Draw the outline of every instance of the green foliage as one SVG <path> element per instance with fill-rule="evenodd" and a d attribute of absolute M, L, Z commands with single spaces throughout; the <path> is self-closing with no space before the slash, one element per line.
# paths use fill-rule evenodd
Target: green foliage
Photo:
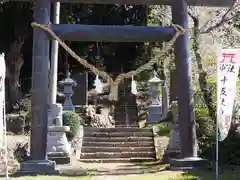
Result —
<path fill-rule="evenodd" d="M 214 159 L 214 157 L 212 153 L 212 149 L 214 145 L 215 141 L 216 128 L 216 124 L 215 119 L 213 119 L 209 116 L 209 112 L 206 104 L 203 98 L 203 95 L 199 87 L 198 81 L 196 81 L 195 86 L 194 97 L 196 105 L 195 108 L 196 122 L 197 126 L 196 131 L 198 142 L 199 150 L 199 154 L 205 158 L 212 160 Z M 216 78 L 214 77 L 209 77 L 208 81 L 208 85 L 210 90 L 212 93 L 213 102 L 216 102 Z"/>
<path fill-rule="evenodd" d="M 200 155 L 204 156 L 209 159 L 212 159 L 212 157 L 209 157 L 209 155 L 207 151 L 212 147 L 212 145 L 215 141 L 215 135 L 216 129 L 215 120 L 214 120 L 208 116 L 208 109 L 204 107 L 202 108 L 196 108 L 196 119 L 197 127 L 196 132 L 198 141 L 199 151 Z"/>
<path fill-rule="evenodd" d="M 170 136 L 170 132 L 171 132 L 172 125 L 171 125 L 168 123 L 160 123 L 156 125 L 157 129 L 157 134 L 160 136 Z"/>
<path fill-rule="evenodd" d="M 202 157 L 210 160 L 215 161 L 216 141 L 216 124 L 215 120 L 214 120 L 208 116 L 208 109 L 205 107 L 199 107 L 199 105 L 196 109 L 196 113 L 197 133 L 199 149 L 199 152 Z M 239 151 L 236 150 L 240 148 L 239 142 L 240 140 L 240 135 L 239 128 L 240 130 L 240 125 L 238 121 L 238 107 L 235 106 L 234 109 L 232 119 L 232 126 L 229 132 L 228 136 L 223 142 L 219 142 L 219 155 L 220 159 L 219 162 L 223 164 L 240 165 L 240 155 Z"/>
<path fill-rule="evenodd" d="M 205 108 L 200 108 L 196 109 L 196 116 L 197 130 L 197 134 L 199 138 L 209 138 L 213 136 L 215 132 L 215 120 L 212 120 L 208 115 L 208 110 Z"/>
<path fill-rule="evenodd" d="M 227 165 L 240 165 L 240 153 L 238 150 L 240 147 L 239 143 L 240 139 L 240 133 L 238 132 L 239 124 L 237 125 L 232 127 L 229 132 L 228 136 L 224 141 L 220 142 L 219 143 L 219 158 L 220 156 L 219 163 L 223 165 L 229 164 Z M 206 140 L 205 142 L 204 149 L 202 145 L 202 149 L 201 156 L 210 160 L 215 161 L 215 153 L 216 149 L 215 136 L 214 138 Z"/>
<path fill-rule="evenodd" d="M 157 124 L 156 123 L 157 131 L 156 133 L 160 136 L 167 136 L 169 137 L 171 132 L 173 120 L 173 115 L 171 111 L 168 111 L 167 115 L 164 119 L 160 119 L 162 120 Z"/>
<path fill-rule="evenodd" d="M 63 114 L 63 124 L 64 126 L 68 126 L 70 127 L 70 131 L 66 133 L 68 140 L 69 141 L 71 141 L 77 134 L 78 128 L 79 130 L 80 125 L 83 125 L 83 119 L 76 113 L 72 111 L 64 111 Z"/>

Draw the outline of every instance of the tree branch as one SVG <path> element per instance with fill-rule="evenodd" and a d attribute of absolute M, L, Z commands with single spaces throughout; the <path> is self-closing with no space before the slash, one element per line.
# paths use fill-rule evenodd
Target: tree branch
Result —
<path fill-rule="evenodd" d="M 236 15 L 234 15 L 231 17 L 230 18 L 228 17 L 230 13 L 231 14 L 236 8 L 240 6 L 240 3 L 238 1 L 240 0 L 236 0 L 233 4 L 224 14 L 221 18 L 222 19 L 215 24 L 216 25 L 211 26 L 206 29 L 204 27 L 204 26 L 199 29 L 201 29 L 200 32 L 201 34 L 205 34 L 209 33 L 214 30 L 218 28 L 229 21 L 235 18 Z M 208 24 L 209 24 L 210 21 L 206 23 L 205 26 Z M 205 30 L 203 30 L 204 28 Z"/>
<path fill-rule="evenodd" d="M 194 52 L 194 53 L 196 57 L 196 61 L 198 66 L 198 70 L 201 71 L 203 71 L 202 59 L 201 55 L 199 51 L 199 46 L 200 46 L 199 42 L 200 34 L 199 23 L 199 19 L 195 14 L 194 16 L 189 10 L 188 15 L 192 18 L 194 26 L 193 29 L 193 46 L 192 44 Z"/>

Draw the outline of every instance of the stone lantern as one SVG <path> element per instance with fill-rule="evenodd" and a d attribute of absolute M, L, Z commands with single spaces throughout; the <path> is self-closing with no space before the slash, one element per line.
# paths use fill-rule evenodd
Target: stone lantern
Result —
<path fill-rule="evenodd" d="M 63 93 L 65 96 L 65 100 L 63 106 L 63 110 L 72 111 L 76 110 L 75 109 L 71 98 L 73 94 L 73 87 L 77 85 L 75 81 L 74 80 L 70 78 L 70 72 L 68 72 L 66 79 L 63 79 L 65 80 L 59 82 L 60 85 L 63 86 Z"/>
<path fill-rule="evenodd" d="M 154 70 L 154 76 L 149 80 L 151 100 L 151 104 L 148 109 L 149 114 L 147 122 L 149 124 L 153 124 L 157 123 L 161 118 L 163 114 L 162 101 L 162 100 L 160 96 L 160 90 L 164 81 L 160 79 L 157 76 L 157 74 Z"/>

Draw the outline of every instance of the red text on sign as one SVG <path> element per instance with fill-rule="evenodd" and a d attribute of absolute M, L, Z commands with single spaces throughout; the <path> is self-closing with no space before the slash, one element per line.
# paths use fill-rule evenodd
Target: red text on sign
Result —
<path fill-rule="evenodd" d="M 228 60 L 232 63 L 234 63 L 232 64 L 236 63 L 234 60 L 234 59 L 236 55 L 235 53 L 222 53 L 222 61 L 221 59 L 220 63 L 224 63 L 227 59 Z"/>

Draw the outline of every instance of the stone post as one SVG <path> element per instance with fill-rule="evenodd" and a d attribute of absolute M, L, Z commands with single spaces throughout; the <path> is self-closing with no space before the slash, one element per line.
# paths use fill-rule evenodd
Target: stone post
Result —
<path fill-rule="evenodd" d="M 156 72 L 154 72 L 154 77 L 149 80 L 150 88 L 151 100 L 151 104 L 148 109 L 149 114 L 147 122 L 147 124 L 154 124 L 161 120 L 160 119 L 162 115 L 162 101 L 160 97 L 160 91 L 161 85 L 163 82 L 162 80 L 158 78 Z"/>
<path fill-rule="evenodd" d="M 168 112 L 169 107 L 169 103 L 168 90 L 167 86 L 163 84 L 162 87 L 162 113 L 163 117 L 166 117 Z"/>
<path fill-rule="evenodd" d="M 65 100 L 63 106 L 63 110 L 70 111 L 74 111 L 75 109 L 71 98 L 73 94 L 73 87 L 76 86 L 76 82 L 72 79 L 70 77 L 70 72 L 68 72 L 67 78 L 62 81 L 59 82 L 60 85 L 63 86 L 64 90 L 63 88 L 63 93 L 65 96 Z"/>
<path fill-rule="evenodd" d="M 51 104 L 48 113 L 48 127 L 47 146 L 47 151 L 48 159 L 55 161 L 58 164 L 66 164 L 70 163 L 71 147 L 67 139 L 65 132 L 69 131 L 71 129 L 67 126 L 63 126 L 62 117 L 62 111 L 63 109 L 61 104 Z"/>
<path fill-rule="evenodd" d="M 180 154 L 180 143 L 179 126 L 178 110 L 178 106 L 177 101 L 173 101 L 170 106 L 170 110 L 173 116 L 173 124 L 171 132 L 171 135 L 167 149 L 165 152 L 165 155 L 169 158 L 175 158 L 179 156 Z"/>

